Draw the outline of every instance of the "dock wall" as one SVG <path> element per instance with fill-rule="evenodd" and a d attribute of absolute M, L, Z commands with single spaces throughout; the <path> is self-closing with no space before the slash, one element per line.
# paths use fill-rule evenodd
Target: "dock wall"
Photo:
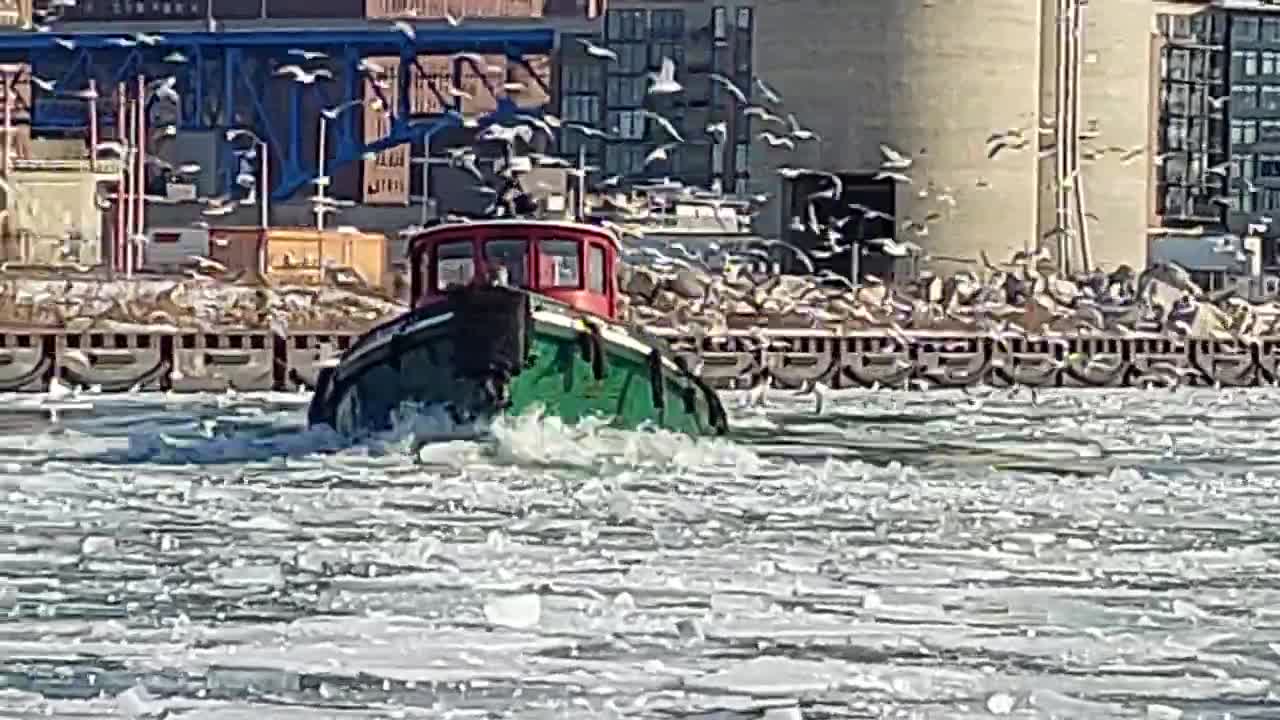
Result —
<path fill-rule="evenodd" d="M 1196 339 L 1142 334 L 1011 338 L 1000 340 L 988 336 L 950 332 L 908 332 L 902 336 L 870 332 L 839 335 L 826 332 L 789 330 L 773 332 L 734 332 L 724 337 L 695 339 L 668 336 L 676 355 L 717 389 L 747 388 L 769 377 L 777 388 L 796 388 L 814 381 L 833 387 L 959 387 L 979 384 L 1090 387 L 1162 385 L 1175 378 L 1181 384 L 1245 387 L 1280 382 L 1280 337 L 1266 337 L 1247 342 L 1221 339 Z M 189 392 L 212 391 L 297 390 L 311 386 L 323 364 L 329 364 L 356 340 L 356 333 L 295 333 L 285 338 L 268 332 L 238 331 L 217 333 L 69 332 L 53 329 L 0 329 L 0 392 L 45 391 L 55 377 L 64 385 L 118 392 L 137 390 Z"/>

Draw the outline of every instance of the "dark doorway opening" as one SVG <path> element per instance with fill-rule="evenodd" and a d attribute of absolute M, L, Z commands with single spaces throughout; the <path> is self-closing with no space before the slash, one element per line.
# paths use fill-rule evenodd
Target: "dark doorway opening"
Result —
<path fill-rule="evenodd" d="M 784 203 L 783 239 L 811 254 L 816 271 L 827 270 L 856 282 L 871 273 L 889 282 L 904 270 L 899 260 L 868 246 L 865 241 L 880 238 L 896 239 L 896 203 L 894 182 L 888 179 L 876 180 L 871 173 L 834 173 L 839 179 L 841 187 L 838 197 L 833 193 L 837 186 L 831 175 L 808 173 L 786 183 L 788 201 Z M 805 272 L 798 261 L 785 272 Z"/>

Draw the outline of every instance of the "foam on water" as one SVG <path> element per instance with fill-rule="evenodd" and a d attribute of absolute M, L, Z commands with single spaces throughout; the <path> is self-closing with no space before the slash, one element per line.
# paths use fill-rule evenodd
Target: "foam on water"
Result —
<path fill-rule="evenodd" d="M 1280 658 L 1276 477 L 1280 393 L 1254 393 L 1195 391 L 1156 394 L 1065 391 L 1041 393 L 1036 404 L 1007 394 L 839 392 L 816 417 L 810 399 L 773 392 L 763 408 L 735 409 L 735 435 L 718 439 L 614 430 L 598 422 L 567 424 L 537 413 L 461 428 L 435 409 L 407 408 L 391 431 L 358 443 L 303 425 L 304 395 L 101 396 L 50 423 L 32 398 L 14 396 L 0 443 L 0 491 L 6 499 L 0 538 L 0 717 L 250 717 L 461 717 L 508 711 L 518 716 L 882 717 L 905 713 L 923 717 L 1273 717 Z"/>

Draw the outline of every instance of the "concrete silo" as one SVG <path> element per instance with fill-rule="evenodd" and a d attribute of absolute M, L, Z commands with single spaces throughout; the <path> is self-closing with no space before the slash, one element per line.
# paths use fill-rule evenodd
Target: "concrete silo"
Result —
<path fill-rule="evenodd" d="M 881 164 L 881 142 L 915 157 L 911 185 L 899 185 L 894 193 L 895 235 L 926 247 L 937 270 L 955 270 L 984 249 L 994 260 L 1030 246 L 1060 225 L 1068 211 L 1079 225 L 1082 204 L 1066 201 L 1056 188 L 1072 173 L 1070 142 L 1061 161 L 1057 154 L 1058 126 L 1068 133 L 1073 111 L 1077 131 L 1086 131 L 1088 115 L 1099 115 L 1099 128 L 1114 128 L 1107 144 L 1145 141 L 1149 103 L 1150 0 L 1110 0 L 1104 12 L 1096 4 L 1079 10 L 1085 38 L 1095 37 L 1101 46 L 1074 47 L 1081 75 L 1063 74 L 1058 42 L 1061 7 L 1077 5 L 1075 0 L 796 0 L 759 3 L 756 8 L 756 71 L 784 96 L 783 114 L 791 112 L 823 137 L 822 143 L 802 143 L 794 153 L 757 141 L 752 148 L 753 180 L 758 187 L 771 188 L 777 166 L 794 165 L 845 173 L 873 174 Z M 1123 165 L 1109 157 L 1096 168 L 1080 163 L 1085 212 L 1101 216 L 1109 248 L 1092 261 L 1142 263 L 1146 201 L 1144 162 Z M 988 137 L 1016 128 L 1027 141 L 1025 148 L 988 156 Z M 906 220 L 922 221 L 932 213 L 942 213 L 923 236 L 902 228 Z M 1080 87 L 1078 104 L 1059 102 L 1058 87 Z M 783 213 L 764 212 L 761 219 L 777 218 L 779 225 L 764 231 L 784 229 Z M 1038 133 L 1037 117 L 1052 127 Z"/>

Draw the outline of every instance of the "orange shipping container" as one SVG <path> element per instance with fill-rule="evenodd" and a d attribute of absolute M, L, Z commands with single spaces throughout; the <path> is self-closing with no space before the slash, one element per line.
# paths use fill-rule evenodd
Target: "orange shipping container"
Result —
<path fill-rule="evenodd" d="M 326 269 L 344 269 L 355 271 L 367 285 L 383 287 L 387 270 L 387 244 L 385 236 L 377 233 L 297 228 L 220 227 L 210 229 L 210 257 L 232 271 L 256 271 L 261 260 L 265 260 L 267 276 L 281 281 L 307 284 L 326 282 Z"/>

